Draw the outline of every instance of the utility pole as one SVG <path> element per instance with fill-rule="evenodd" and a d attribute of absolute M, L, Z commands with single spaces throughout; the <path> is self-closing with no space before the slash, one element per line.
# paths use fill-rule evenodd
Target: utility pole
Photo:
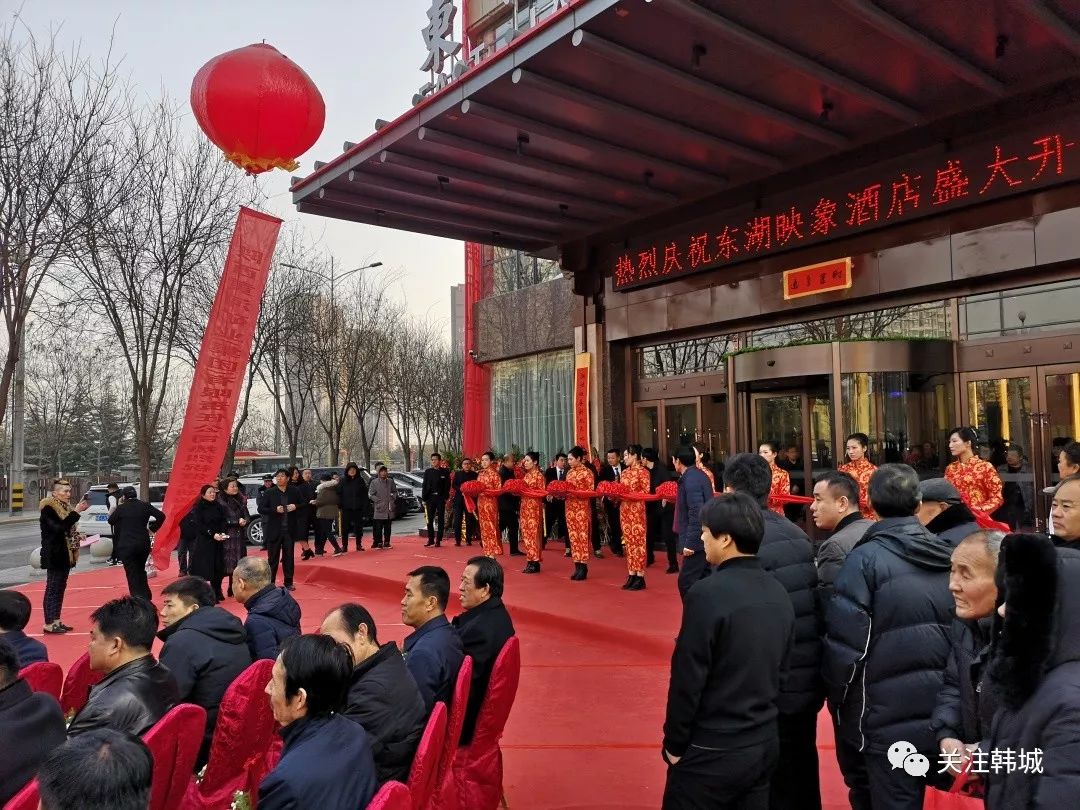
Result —
<path fill-rule="evenodd" d="M 24 457 L 25 427 L 25 330 L 21 325 L 18 330 L 18 352 L 13 385 L 12 420 L 12 441 L 10 514 L 20 514 L 23 510 L 23 505 L 25 482 Z"/>

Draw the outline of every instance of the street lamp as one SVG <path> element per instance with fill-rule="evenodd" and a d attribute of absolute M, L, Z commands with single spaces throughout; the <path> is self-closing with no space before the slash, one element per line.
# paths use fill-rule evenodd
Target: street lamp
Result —
<path fill-rule="evenodd" d="M 343 279 L 350 275 L 363 270 L 381 267 L 383 263 L 378 261 L 359 267 L 347 271 L 339 275 L 335 275 L 335 261 L 333 256 L 331 256 L 329 276 L 315 270 L 283 262 L 282 266 L 288 268 L 304 272 L 313 274 L 329 282 L 330 286 L 330 308 L 332 313 L 334 309 L 335 293 L 335 285 L 336 281 Z"/>

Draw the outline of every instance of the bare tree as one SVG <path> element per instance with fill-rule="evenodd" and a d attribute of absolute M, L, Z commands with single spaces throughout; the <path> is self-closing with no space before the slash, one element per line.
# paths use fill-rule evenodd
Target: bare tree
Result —
<path fill-rule="evenodd" d="M 100 65 L 83 56 L 77 46 L 67 55 L 58 50 L 56 30 L 40 41 L 17 16 L 0 31 L 0 297 L 7 340 L 0 380 L 0 421 L 4 420 L 14 373 L 24 341 L 27 317 L 44 280 L 57 269 L 76 233 L 85 227 L 87 210 L 73 201 L 79 189 L 94 185 L 116 166 L 108 141 L 108 133 L 125 114 L 124 95 L 109 48 Z M 103 195 L 92 213 L 100 213 L 110 200 Z"/>
<path fill-rule="evenodd" d="M 80 204 L 90 213 L 74 258 L 93 301 L 92 310 L 112 326 L 116 361 L 127 369 L 131 387 L 131 411 L 142 486 L 145 494 L 156 445 L 161 444 L 171 375 L 175 373 L 185 307 L 191 306 L 190 291 L 196 273 L 221 266 L 238 204 L 242 199 L 241 178 L 205 139 L 181 136 L 177 108 L 164 100 L 150 110 L 132 118 L 130 127 L 114 135 L 114 141 L 126 168 L 101 182 L 80 185 Z M 119 200 L 115 209 L 97 212 L 96 201 L 102 198 Z"/>
<path fill-rule="evenodd" d="M 405 323 L 396 330 L 381 368 L 381 384 L 384 394 L 383 411 L 402 447 L 406 466 L 411 465 L 413 458 L 414 440 L 421 441 L 419 449 L 423 453 L 423 441 L 420 435 L 426 409 L 423 400 L 427 383 L 424 368 L 429 346 L 429 340 L 425 328 L 414 323 Z"/>

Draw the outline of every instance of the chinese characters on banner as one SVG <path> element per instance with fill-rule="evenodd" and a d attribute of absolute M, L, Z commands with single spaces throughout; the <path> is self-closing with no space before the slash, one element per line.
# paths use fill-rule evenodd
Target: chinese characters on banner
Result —
<path fill-rule="evenodd" d="M 892 161 L 843 179 L 828 180 L 817 189 L 800 189 L 763 201 L 761 205 L 726 212 L 703 220 L 693 230 L 623 250 L 614 259 L 613 280 L 615 290 L 638 286 L 846 236 L 1080 178 L 1080 121 L 1055 129 L 1034 129 L 953 151 L 947 156 L 926 153 L 903 160 Z"/>
<path fill-rule="evenodd" d="M 574 443 L 585 449 L 586 453 L 590 454 L 590 442 L 589 395 L 591 354 L 587 353 L 577 353 L 575 360 L 574 395 Z"/>
<path fill-rule="evenodd" d="M 851 257 L 784 271 L 783 276 L 784 300 L 819 294 L 824 292 L 850 288 L 852 284 L 852 264 Z"/>
<path fill-rule="evenodd" d="M 272 257 L 282 219 L 242 207 L 238 216 L 216 296 L 212 306 L 201 346 L 163 508 L 167 519 L 154 537 L 153 560 L 159 570 L 168 570 L 171 553 L 177 544 L 179 522 L 195 502 L 201 486 L 216 480 L 227 449 Z"/>

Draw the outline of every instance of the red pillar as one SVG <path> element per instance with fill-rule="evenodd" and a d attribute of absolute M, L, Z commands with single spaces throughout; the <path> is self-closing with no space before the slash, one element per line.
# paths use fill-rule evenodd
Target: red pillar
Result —
<path fill-rule="evenodd" d="M 487 367 L 474 361 L 470 353 L 476 347 L 475 306 L 484 296 L 486 289 L 482 252 L 484 246 L 468 242 L 465 246 L 465 326 L 464 391 L 463 452 L 472 457 L 477 457 L 489 449 L 491 438 L 490 411 L 490 372 Z"/>

